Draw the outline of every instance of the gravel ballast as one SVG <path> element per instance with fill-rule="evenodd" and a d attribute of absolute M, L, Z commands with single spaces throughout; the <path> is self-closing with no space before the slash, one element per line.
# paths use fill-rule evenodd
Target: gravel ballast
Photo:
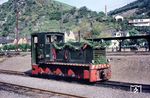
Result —
<path fill-rule="evenodd" d="M 125 91 L 117 89 L 108 88 L 102 87 L 98 87 L 86 85 L 77 84 L 73 83 L 62 82 L 53 80 L 40 79 L 38 78 L 26 77 L 11 75 L 0 74 L 0 81 L 3 82 L 11 83 L 20 85 L 32 87 L 37 88 L 48 90 L 64 93 L 72 94 L 80 96 L 82 96 L 90 98 L 150 98 L 150 94 L 148 93 L 135 93 L 127 91 Z"/>
<path fill-rule="evenodd" d="M 0 90 L 0 98 L 31 98 L 31 97 L 20 94 L 17 94 L 13 92 L 11 92 Z"/>

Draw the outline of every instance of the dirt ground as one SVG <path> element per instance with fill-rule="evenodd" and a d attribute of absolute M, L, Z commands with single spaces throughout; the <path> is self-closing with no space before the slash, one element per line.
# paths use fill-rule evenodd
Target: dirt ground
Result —
<path fill-rule="evenodd" d="M 110 56 L 106 57 L 111 60 L 110 61 L 112 72 L 112 76 L 111 80 L 118 81 L 128 82 L 139 83 L 150 84 L 150 55 L 135 55 L 133 56 Z M 21 56 L 17 56 L 9 58 L 7 58 L 2 62 L 0 62 L 0 69 L 12 70 L 17 71 L 25 72 L 31 70 L 31 55 L 27 54 L 29 55 Z"/>
<path fill-rule="evenodd" d="M 150 84 L 150 55 L 135 55 L 133 56 L 108 56 L 108 59 L 110 59 L 110 64 L 112 65 L 111 70 L 112 68 L 112 76 L 111 80 L 119 81 L 128 82 L 139 83 Z"/>
<path fill-rule="evenodd" d="M 0 69 L 10 70 L 17 71 L 25 72 L 31 70 L 31 55 L 27 54 L 29 55 L 22 55 L 11 57 L 7 58 L 9 57 L 5 58 L 7 57 L 4 58 L 6 59 L 1 62 L 0 63 Z"/>

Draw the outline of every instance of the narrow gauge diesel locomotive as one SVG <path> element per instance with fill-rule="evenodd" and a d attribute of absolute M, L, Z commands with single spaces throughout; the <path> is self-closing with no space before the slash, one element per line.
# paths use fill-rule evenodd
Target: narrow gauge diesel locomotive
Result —
<path fill-rule="evenodd" d="M 107 63 L 106 56 L 105 48 L 97 45 L 94 46 L 93 43 L 87 42 L 72 42 L 64 43 L 64 33 L 56 32 L 43 32 L 39 33 L 33 33 L 31 38 L 32 50 L 31 48 L 32 64 L 32 75 L 44 74 L 49 75 L 56 75 L 64 77 L 71 77 L 75 78 L 88 80 L 90 82 L 94 82 L 102 80 L 106 80 L 110 79 L 111 75 L 110 65 Z"/>

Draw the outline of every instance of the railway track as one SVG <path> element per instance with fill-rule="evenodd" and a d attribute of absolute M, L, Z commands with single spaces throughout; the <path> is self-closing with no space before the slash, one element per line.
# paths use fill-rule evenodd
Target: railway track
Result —
<path fill-rule="evenodd" d="M 12 51 L 8 51 L 10 52 L 0 52 L 0 56 L 5 56 L 9 57 L 13 56 L 20 55 L 20 52 Z"/>
<path fill-rule="evenodd" d="M 44 90 L 42 89 L 29 87 L 20 85 L 9 83 L 4 82 L 0 82 L 0 88 L 1 90 L 10 91 L 17 93 L 23 94 L 26 95 L 30 95 L 41 94 L 45 95 L 46 94 L 50 96 L 48 97 L 52 97 L 67 98 L 87 98 L 85 97 L 74 95 L 68 94 L 57 92 L 48 90 Z"/>
<path fill-rule="evenodd" d="M 104 82 L 99 82 L 94 85 L 97 86 L 101 86 L 108 87 L 112 88 L 125 90 L 128 91 L 132 91 L 132 89 L 137 88 L 135 87 L 140 88 L 139 90 L 141 91 L 139 92 L 150 93 L 150 85 L 146 84 L 132 83 L 125 82 L 113 81 L 106 81 Z"/>
<path fill-rule="evenodd" d="M 29 76 L 31 74 L 29 73 L 21 72 L 17 71 L 7 70 L 0 69 L 0 73 L 4 74 L 15 75 L 25 76 Z"/>
<path fill-rule="evenodd" d="M 119 89 L 123 90 L 130 91 L 132 86 L 140 86 L 141 87 L 141 91 L 145 93 L 150 93 L 150 85 L 146 84 L 131 83 L 124 82 L 114 81 L 106 81 L 102 82 L 98 82 L 93 84 L 89 84 L 92 86 L 102 87 L 106 87 L 110 88 Z M 0 70 L 0 73 L 5 74 L 14 75 L 18 75 L 28 77 L 30 76 L 30 73 L 26 73 L 14 71 L 6 70 Z M 87 81 L 86 84 L 88 85 Z"/>
<path fill-rule="evenodd" d="M 146 51 L 148 52 L 144 51 L 136 51 L 132 52 L 130 51 L 127 51 L 123 52 L 107 52 L 106 55 L 109 56 L 126 56 L 139 55 L 150 55 L 150 52 Z"/>

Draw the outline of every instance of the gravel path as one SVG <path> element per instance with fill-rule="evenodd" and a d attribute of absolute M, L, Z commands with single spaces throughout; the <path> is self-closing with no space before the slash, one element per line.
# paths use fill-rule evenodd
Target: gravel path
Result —
<path fill-rule="evenodd" d="M 11 75 L 0 74 L 0 81 L 3 82 L 14 83 L 20 85 L 28 86 L 32 87 L 39 88 L 47 90 L 50 90 L 58 92 L 67 93 L 82 96 L 89 98 L 150 98 L 150 94 L 148 93 L 134 93 L 126 91 L 122 91 L 122 90 L 108 88 L 100 87 L 91 86 L 78 84 L 62 82 L 58 81 L 50 80 L 41 79 L 28 77 L 23 77 L 19 76 Z"/>
<path fill-rule="evenodd" d="M 119 81 L 128 82 L 139 83 L 150 84 L 150 55 L 136 55 L 134 56 L 108 56 L 109 60 L 110 58 L 110 63 L 112 66 L 112 76 L 111 80 Z"/>

